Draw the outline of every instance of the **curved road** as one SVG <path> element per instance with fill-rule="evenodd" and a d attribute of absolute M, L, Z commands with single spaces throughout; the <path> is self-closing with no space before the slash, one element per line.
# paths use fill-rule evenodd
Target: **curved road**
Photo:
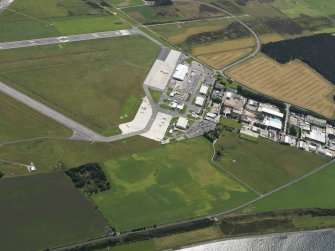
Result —
<path fill-rule="evenodd" d="M 238 17 L 226 10 L 217 6 L 211 4 L 194 0 L 177 0 L 175 1 L 184 2 L 189 2 L 202 4 L 209 7 L 219 10 L 223 12 L 239 23 L 248 30 L 255 39 L 256 43 L 256 45 L 253 52 L 246 56 L 226 66 L 220 70 L 221 73 L 243 62 L 257 55 L 259 52 L 261 48 L 261 43 L 260 39 L 254 30 L 251 28 L 244 22 Z"/>

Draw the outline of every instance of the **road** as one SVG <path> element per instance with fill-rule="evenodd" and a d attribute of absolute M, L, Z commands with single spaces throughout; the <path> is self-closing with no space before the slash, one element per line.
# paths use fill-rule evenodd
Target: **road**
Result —
<path fill-rule="evenodd" d="M 24 40 L 20 41 L 8 42 L 0 43 L 0 50 L 19 48 L 46 45 L 64 43 L 71 42 L 91 40 L 116 37 L 132 35 L 137 34 L 142 34 L 142 32 L 136 28 L 126 30 L 121 30 L 102 32 L 91 33 L 85 34 L 66 36 L 55 37 L 38 39 Z"/>
<path fill-rule="evenodd" d="M 111 142 L 141 134 L 148 132 L 150 128 L 158 112 L 158 111 L 147 87 L 145 85 L 144 90 L 151 104 L 153 104 L 152 111 L 153 111 L 152 116 L 147 125 L 144 129 L 133 133 L 117 135 L 108 137 L 103 136 L 87 127 L 62 114 L 24 94 L 5 84 L 0 81 L 0 91 L 1 91 L 9 96 L 33 109 L 39 112 L 61 124 L 73 130 L 74 133 L 71 139 L 76 140 L 94 141 L 103 142 Z"/>
<path fill-rule="evenodd" d="M 175 1 L 184 2 L 189 2 L 202 4 L 209 7 L 219 10 L 223 12 L 233 19 L 235 20 L 248 30 L 255 39 L 256 43 L 256 44 L 253 51 L 248 55 L 228 65 L 221 69 L 220 72 L 223 73 L 227 70 L 257 55 L 259 52 L 261 48 L 261 42 L 258 36 L 255 31 L 251 28 L 237 16 L 234 15 L 228 11 L 224 9 L 214 5 L 207 3 L 194 0 L 177 0 Z"/>

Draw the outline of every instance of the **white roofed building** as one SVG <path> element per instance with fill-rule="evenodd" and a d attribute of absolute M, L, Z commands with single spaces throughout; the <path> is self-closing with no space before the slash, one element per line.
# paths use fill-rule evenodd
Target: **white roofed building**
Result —
<path fill-rule="evenodd" d="M 203 107 L 205 100 L 205 98 L 203 97 L 198 96 L 197 98 L 196 96 L 195 104 L 196 106 Z"/>
<path fill-rule="evenodd" d="M 176 124 L 176 128 L 183 130 L 185 130 L 187 127 L 188 123 L 188 119 L 181 117 L 180 116 Z"/>
<path fill-rule="evenodd" d="M 270 115 L 275 117 L 282 118 L 284 117 L 284 114 L 280 112 L 280 110 L 276 107 L 271 105 L 265 104 L 259 104 L 258 110 L 257 110 L 258 112 L 263 113 L 267 115 Z"/>
<path fill-rule="evenodd" d="M 322 130 L 314 129 L 314 128 L 308 133 L 307 133 L 305 137 L 308 139 L 312 140 L 312 141 L 324 144 L 326 143 L 326 133 Z"/>
<path fill-rule="evenodd" d="M 200 89 L 199 93 L 203 95 L 207 95 L 207 94 L 209 87 L 204 85 L 202 85 Z"/>
<path fill-rule="evenodd" d="M 274 118 L 270 118 L 266 117 L 263 122 L 263 124 L 267 127 L 278 130 L 281 130 L 282 128 L 282 121 L 280 119 Z"/>
<path fill-rule="evenodd" d="M 185 65 L 181 64 L 179 64 L 176 69 L 173 75 L 173 79 L 177 80 L 182 81 L 184 80 L 189 70 L 189 67 Z"/>

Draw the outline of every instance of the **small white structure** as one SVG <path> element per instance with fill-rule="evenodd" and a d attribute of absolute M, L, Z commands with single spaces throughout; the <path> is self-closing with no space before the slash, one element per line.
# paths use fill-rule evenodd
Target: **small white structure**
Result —
<path fill-rule="evenodd" d="M 205 100 L 205 98 L 203 97 L 198 97 L 200 96 L 196 97 L 195 104 L 196 106 L 203 107 Z"/>
<path fill-rule="evenodd" d="M 27 166 L 28 173 L 29 172 L 36 171 L 36 167 L 32 161 L 31 164 Z"/>
<path fill-rule="evenodd" d="M 207 95 L 207 94 L 209 87 L 204 85 L 202 85 L 200 89 L 199 93 L 203 95 Z"/>
<path fill-rule="evenodd" d="M 214 120 L 216 118 L 216 114 L 208 112 L 207 114 L 206 112 L 206 115 L 205 119 L 208 120 Z"/>
<path fill-rule="evenodd" d="M 178 106 L 177 104 L 177 109 L 181 111 L 182 110 L 184 109 L 185 105 L 183 104 L 179 104 Z"/>
<path fill-rule="evenodd" d="M 184 130 L 187 128 L 188 123 L 188 119 L 187 119 L 183 117 L 179 117 L 179 118 L 176 124 L 176 128 Z"/>
<path fill-rule="evenodd" d="M 181 81 L 185 81 L 184 80 L 189 70 L 189 67 L 185 65 L 181 64 L 180 63 L 177 67 L 175 73 L 174 71 L 173 79 Z"/>
<path fill-rule="evenodd" d="M 272 118 L 265 118 L 263 122 L 264 125 L 271 128 L 279 130 L 283 129 L 282 128 L 282 121 L 280 119 Z"/>

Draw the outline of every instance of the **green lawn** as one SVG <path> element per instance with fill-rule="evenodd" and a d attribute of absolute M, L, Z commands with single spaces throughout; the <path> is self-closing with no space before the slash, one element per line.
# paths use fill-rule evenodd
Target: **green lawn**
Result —
<path fill-rule="evenodd" d="M 240 123 L 239 124 L 237 120 L 223 117 L 220 120 L 220 124 L 225 126 L 237 129 L 240 129 L 241 128 L 241 124 Z"/>
<path fill-rule="evenodd" d="M 70 179 L 61 172 L 0 180 L 0 191 L 1 209 L 0 220 L 4 227 L 0 231 L 0 250 L 23 250 L 30 251 L 40 250 L 99 237 L 104 235 L 105 228 L 108 224 L 102 216 L 94 207 L 92 203 L 79 192 L 74 186 Z"/>
<path fill-rule="evenodd" d="M 68 35 L 88 33 L 97 32 L 127 29 L 131 28 L 129 25 L 123 22 L 115 16 L 98 16 L 88 17 L 84 17 L 59 19 L 54 21 L 54 25 L 57 29 L 61 35 Z"/>
<path fill-rule="evenodd" d="M 58 170 L 57 164 L 60 160 L 64 164 L 66 168 L 70 168 L 91 162 L 103 162 L 115 158 L 136 152 L 145 151 L 161 145 L 156 142 L 142 137 L 133 137 L 123 140 L 110 143 L 98 143 L 63 140 L 42 140 L 31 142 L 24 142 L 6 146 L 0 148 L 0 158 L 10 160 L 16 162 L 28 164 L 33 161 L 37 168 L 37 172 L 49 172 L 53 170 Z M 28 173 L 25 167 L 11 166 L 5 165 L 0 163 L 0 171 L 5 173 L 6 176 L 20 175 L 24 175 Z"/>
<path fill-rule="evenodd" d="M 15 0 L 4 12 L 0 13 L 0 42 L 56 36 L 94 32 L 128 28 L 129 26 L 116 17 L 109 14 L 102 9 L 96 8 L 81 0 L 37 0 L 31 1 L 19 0 Z"/>
<path fill-rule="evenodd" d="M 3 82 L 7 83 L 66 115 L 71 117 L 96 131 L 106 135 L 116 134 L 120 132 L 118 125 L 131 120 L 135 115 L 144 95 L 143 83 L 159 52 L 159 47 L 142 36 L 123 37 L 76 42 L 58 45 L 51 45 L 0 51 L 0 78 Z"/>
<path fill-rule="evenodd" d="M 335 164 L 330 164 L 329 166 L 316 174 L 310 176 L 296 184 L 292 185 L 285 189 L 280 191 L 253 204 L 248 207 L 243 211 L 255 211 L 255 212 L 279 210 L 283 209 L 306 208 L 335 208 L 334 192 L 335 194 L 335 184 L 334 180 L 335 174 Z"/>
<path fill-rule="evenodd" d="M 254 198 L 255 194 L 221 170 L 211 164 L 210 158 L 213 152 L 211 143 L 204 138 L 200 137 L 176 143 L 165 145 L 159 148 L 114 159 L 104 162 L 104 169 L 107 174 L 112 186 L 111 191 L 94 195 L 93 198 L 99 209 L 109 221 L 114 226 L 119 230 L 128 230 L 138 227 L 171 222 L 227 210 Z"/>
<path fill-rule="evenodd" d="M 329 159 L 325 157 L 300 150 L 298 148 L 286 146 L 260 137 L 257 142 L 252 142 L 248 140 L 242 139 L 237 134 L 226 132 L 217 142 L 216 148 L 224 154 L 216 160 L 217 162 L 230 172 L 235 175 L 257 191 L 261 193 L 266 193 L 299 177 L 326 163 Z"/>
<path fill-rule="evenodd" d="M 158 103 L 162 94 L 162 92 L 157 90 L 155 90 L 151 88 L 149 88 L 150 93 L 155 103 Z"/>
<path fill-rule="evenodd" d="M 17 140 L 27 139 L 37 137 L 51 137 L 55 136 L 64 137 L 72 135 L 72 131 L 58 124 L 52 120 L 29 108 L 14 100 L 8 96 L 0 92 L 0 143 Z"/>

